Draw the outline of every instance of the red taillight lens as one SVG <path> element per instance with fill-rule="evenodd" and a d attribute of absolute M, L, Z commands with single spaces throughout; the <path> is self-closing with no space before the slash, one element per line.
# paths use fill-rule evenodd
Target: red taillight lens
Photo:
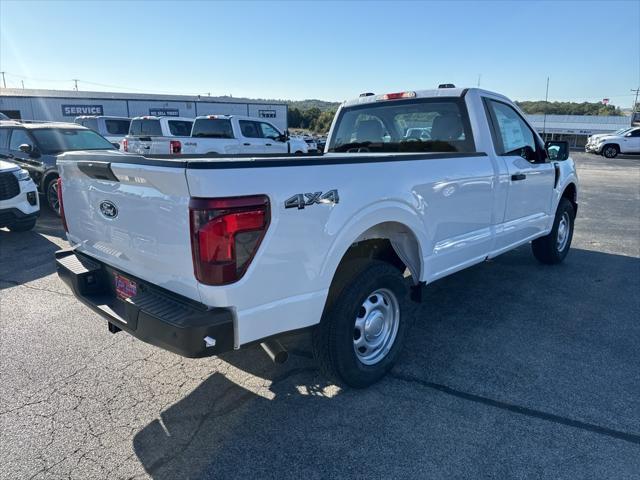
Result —
<path fill-rule="evenodd" d="M 63 203 L 62 186 L 62 179 L 58 178 L 56 182 L 57 182 L 57 195 L 59 204 L 60 214 L 62 222 L 65 232 L 69 233 L 68 232 L 68 228 L 65 215 Z"/>
<path fill-rule="evenodd" d="M 268 196 L 258 195 L 254 196 L 213 199 L 194 198 L 189 201 L 192 251 L 195 276 L 202 283 L 210 285 L 222 285 L 235 282 L 242 277 L 254 257 L 271 221 Z"/>
<path fill-rule="evenodd" d="M 176 140 L 171 140 L 170 143 L 170 153 L 173 154 L 180 154 L 181 152 L 181 142 Z"/>
<path fill-rule="evenodd" d="M 122 140 L 122 147 L 124 152 L 128 152 L 128 138 L 127 140 L 126 138 Z"/>

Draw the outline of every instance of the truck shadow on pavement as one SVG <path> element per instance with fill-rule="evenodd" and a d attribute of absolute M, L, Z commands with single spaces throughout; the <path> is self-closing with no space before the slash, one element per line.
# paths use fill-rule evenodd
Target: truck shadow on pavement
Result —
<path fill-rule="evenodd" d="M 41 210 L 41 214 L 34 229 L 27 232 L 12 232 L 5 229 L 0 229 L 0 289 L 11 287 L 32 281 L 54 273 L 55 267 L 54 252 L 66 245 L 65 234 L 60 218 L 56 216 L 45 207 Z M 54 241 L 46 237 L 53 237 L 61 243 Z"/>
<path fill-rule="evenodd" d="M 552 267 L 537 264 L 525 246 L 498 258 L 438 281 L 428 288 L 425 303 L 414 308 L 417 321 L 410 333 L 403 358 L 385 380 L 366 390 L 341 390 L 321 378 L 310 356 L 309 335 L 301 335 L 286 342 L 292 354 L 287 365 L 276 367 L 258 347 L 222 355 L 223 364 L 246 373 L 239 384 L 228 380 L 225 368 L 207 378 L 192 393 L 163 411 L 160 417 L 135 434 L 132 447 L 148 474 L 156 480 L 198 478 L 327 478 L 331 477 L 416 478 L 429 473 L 446 478 L 460 474 L 511 476 L 515 473 L 538 476 L 541 465 L 552 468 L 553 475 L 597 476 L 598 468 L 636 468 L 624 460 L 640 440 L 634 432 L 640 421 L 635 407 L 640 388 L 634 380 L 640 355 L 633 339 L 639 338 L 637 291 L 640 287 L 640 259 L 573 248 L 565 264 Z M 518 457 L 517 469 L 504 460 Z M 548 463 L 555 457 L 565 459 L 555 466 Z"/>

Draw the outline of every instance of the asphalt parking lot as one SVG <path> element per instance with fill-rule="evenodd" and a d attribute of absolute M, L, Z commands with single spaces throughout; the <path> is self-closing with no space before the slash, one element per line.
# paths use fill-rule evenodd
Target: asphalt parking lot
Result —
<path fill-rule="evenodd" d="M 640 478 L 640 159 L 622 158 L 612 160 L 576 153 L 582 190 L 573 247 L 564 264 L 554 267 L 538 265 L 527 246 L 430 285 L 426 302 L 415 309 L 416 320 L 400 362 L 386 379 L 367 390 L 341 390 L 318 375 L 304 334 L 288 342 L 293 354 L 285 366 L 276 366 L 257 348 L 203 360 L 191 360 L 151 347 L 124 334 L 110 335 L 105 321 L 75 300 L 54 273 L 53 252 L 65 244 L 59 221 L 45 212 L 34 232 L 19 234 L 0 231 L 0 479 L 78 478 L 224 479 L 229 478 Z"/>

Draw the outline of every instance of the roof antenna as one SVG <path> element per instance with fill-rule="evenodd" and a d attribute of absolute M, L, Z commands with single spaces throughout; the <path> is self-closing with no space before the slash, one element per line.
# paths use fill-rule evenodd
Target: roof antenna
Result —
<path fill-rule="evenodd" d="M 548 101 L 549 81 L 549 77 L 547 77 L 546 87 L 545 104 L 544 108 L 543 129 L 543 139 L 547 138 L 546 137 L 546 121 L 547 111 Z"/>

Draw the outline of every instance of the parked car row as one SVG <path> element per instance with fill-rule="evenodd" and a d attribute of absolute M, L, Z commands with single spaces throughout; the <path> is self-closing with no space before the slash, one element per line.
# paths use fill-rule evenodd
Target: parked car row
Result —
<path fill-rule="evenodd" d="M 614 158 L 619 154 L 640 154 L 640 127 L 628 127 L 609 134 L 599 134 L 590 136 L 585 147 L 585 152 L 600 154 L 608 158 Z"/>
<path fill-rule="evenodd" d="M 267 121 L 253 117 L 234 115 L 207 115 L 194 118 L 145 116 L 132 119 L 128 134 L 120 144 L 121 151 L 143 154 L 206 154 L 211 155 L 234 154 L 281 154 L 285 153 L 304 154 L 316 149 L 315 145 L 311 149 L 304 140 L 289 136 Z"/>

